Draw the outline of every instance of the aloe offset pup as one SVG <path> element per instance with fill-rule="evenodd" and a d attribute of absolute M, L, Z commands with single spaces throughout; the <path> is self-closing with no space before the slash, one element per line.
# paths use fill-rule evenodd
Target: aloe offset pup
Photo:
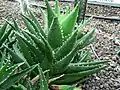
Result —
<path fill-rule="evenodd" d="M 90 59 L 89 56 L 89 51 L 83 53 L 85 47 L 87 46 L 93 41 L 94 37 L 94 33 L 95 29 L 90 29 L 87 33 L 83 33 L 83 31 L 84 27 L 88 24 L 90 20 L 89 19 L 80 24 L 76 27 L 75 28 L 78 14 L 79 8 L 80 3 L 78 3 L 74 9 L 70 12 L 69 9 L 65 14 L 60 12 L 59 2 L 57 1 L 54 9 L 52 9 L 47 0 L 45 0 L 46 5 L 47 9 L 47 15 L 40 9 L 42 16 L 44 17 L 45 25 L 44 30 L 34 15 L 29 9 L 28 12 L 28 16 L 22 15 L 21 15 L 24 22 L 27 30 L 23 30 L 22 28 L 18 27 L 17 23 L 15 21 L 14 24 L 15 34 L 17 41 L 13 46 L 14 51 L 8 49 L 12 57 L 16 57 L 18 58 L 13 58 L 15 63 L 24 61 L 25 63 L 25 67 L 28 67 L 35 64 L 40 63 L 40 65 L 43 71 L 49 70 L 47 74 L 45 73 L 46 80 L 49 85 L 56 84 L 64 85 L 65 84 L 73 84 L 84 79 L 90 75 L 96 73 L 105 68 L 104 63 L 106 63 L 109 61 L 95 61 Z M 39 70 L 34 70 L 34 75 L 38 75 Z M 44 89 L 42 90 L 46 90 L 48 89 Z"/>

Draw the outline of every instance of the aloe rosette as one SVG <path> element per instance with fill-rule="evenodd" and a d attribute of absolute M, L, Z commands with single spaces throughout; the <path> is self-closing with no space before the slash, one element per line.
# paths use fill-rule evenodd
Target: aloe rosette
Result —
<path fill-rule="evenodd" d="M 85 26 L 89 23 L 90 23 L 90 19 L 84 21 L 84 22 L 77 25 L 76 23 L 79 10 L 79 7 L 81 3 L 78 3 L 75 8 L 71 11 L 67 10 L 66 13 L 60 13 L 59 1 L 56 1 L 55 7 L 53 10 L 47 0 L 45 0 L 46 5 L 47 9 L 46 10 L 46 14 L 40 7 L 40 11 L 43 18 L 45 24 L 43 29 L 35 16 L 30 10 L 27 11 L 29 16 L 21 15 L 25 25 L 26 26 L 26 30 L 24 30 L 18 26 L 16 22 L 14 22 L 13 29 L 15 30 L 15 34 L 17 41 L 13 46 L 13 50 L 8 49 L 10 53 L 13 58 L 14 62 L 19 63 L 24 61 L 25 63 L 24 67 L 26 68 L 31 66 L 32 65 L 39 63 L 43 71 L 49 70 L 47 71 L 49 71 L 47 75 L 45 74 L 46 79 L 47 83 L 52 84 L 63 84 L 61 85 L 68 84 L 72 84 L 82 80 L 91 75 L 98 72 L 106 67 L 107 66 L 103 65 L 109 61 L 99 61 L 91 60 L 91 58 L 89 58 L 90 54 L 90 52 L 88 51 L 84 53 L 84 49 L 93 41 L 95 29 L 90 29 L 87 33 L 83 33 L 83 30 Z M 40 70 L 34 70 L 34 75 L 38 75 L 38 72 L 40 72 Z M 44 75 L 40 75 L 41 78 Z"/>

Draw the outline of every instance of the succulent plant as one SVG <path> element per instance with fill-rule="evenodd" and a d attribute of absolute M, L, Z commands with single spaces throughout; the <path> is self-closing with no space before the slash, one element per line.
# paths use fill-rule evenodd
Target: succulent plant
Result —
<path fill-rule="evenodd" d="M 0 57 L 0 90 L 4 90 L 9 89 L 13 84 L 14 86 L 16 82 L 17 82 L 24 76 L 36 67 L 38 65 L 31 66 L 31 67 L 24 70 L 22 70 L 18 72 L 18 70 L 17 69 L 25 63 L 21 63 L 15 64 L 14 65 L 9 61 L 11 60 L 6 59 L 4 55 L 4 53 L 1 59 Z"/>
<path fill-rule="evenodd" d="M 29 9 L 28 12 L 28 16 L 22 15 L 21 15 L 26 27 L 28 27 L 24 30 L 18 26 L 16 22 L 14 20 L 14 25 L 11 27 L 15 30 L 15 34 L 17 41 L 13 46 L 13 50 L 7 48 L 7 49 L 12 57 L 12 60 L 14 60 L 14 63 L 20 63 L 24 61 L 24 67 L 21 68 L 27 68 L 35 64 L 41 63 L 40 64 L 41 68 L 33 70 L 34 72 L 34 76 L 37 76 L 41 69 L 44 71 L 48 70 L 47 75 L 46 73 L 38 75 L 40 76 L 38 77 L 42 77 L 44 80 L 41 80 L 41 88 L 47 88 L 45 80 L 49 85 L 56 84 L 61 84 L 59 85 L 69 84 L 67 85 L 72 84 L 82 80 L 91 75 L 98 72 L 103 69 L 105 68 L 104 63 L 106 63 L 109 61 L 95 61 L 90 59 L 92 58 L 89 58 L 89 51 L 88 51 L 84 53 L 85 48 L 93 41 L 95 29 L 90 29 L 86 34 L 82 31 L 87 24 L 89 23 L 90 19 L 84 21 L 84 22 L 77 25 L 76 23 L 78 14 L 79 8 L 80 3 L 77 4 L 75 8 L 71 11 L 64 13 L 60 13 L 60 9 L 58 1 L 56 1 L 55 9 L 52 9 L 47 0 L 45 0 L 46 5 L 47 9 L 47 15 L 40 9 L 42 15 L 44 19 L 46 26 L 45 24 L 44 30 L 34 15 Z M 48 90 L 46 89 L 40 89 L 43 90 Z"/>

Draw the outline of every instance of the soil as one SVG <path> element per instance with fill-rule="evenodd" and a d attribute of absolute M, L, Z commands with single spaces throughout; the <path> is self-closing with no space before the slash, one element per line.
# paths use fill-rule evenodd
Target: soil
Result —
<path fill-rule="evenodd" d="M 93 19 L 91 25 L 96 27 L 97 28 L 96 33 L 96 39 L 94 43 L 93 44 L 94 50 L 101 61 L 102 60 L 109 60 L 112 62 L 109 62 L 109 67 L 97 74 L 92 75 L 89 79 L 88 79 L 81 85 L 83 89 L 84 90 L 120 90 L 120 59 L 117 55 L 117 53 L 120 48 L 120 21 L 115 21 L 100 19 Z M 11 15 L 16 19 L 20 18 L 19 17 L 20 8 L 19 7 L 19 3 L 15 2 L 14 2 L 11 0 L 0 0 L 0 26 L 4 20 L 2 19 L 9 15 Z M 107 6 L 100 6 L 92 5 L 88 5 L 87 8 L 86 14 L 108 16 L 115 16 L 120 17 L 120 8 L 111 7 Z M 69 3 L 65 4 L 68 5 L 68 4 Z M 96 56 L 95 58 L 97 58 Z"/>
<path fill-rule="evenodd" d="M 120 21 L 115 21 L 100 19 L 93 19 L 92 24 L 93 25 L 97 28 L 96 34 L 96 40 L 94 44 L 95 51 L 100 59 L 103 60 L 110 60 L 109 66 L 106 70 L 94 75 L 87 80 L 86 81 L 83 86 L 84 88 L 84 90 L 120 90 L 120 59 L 117 55 L 117 53 L 120 47 Z M 101 15 L 103 16 L 120 17 L 120 8 L 111 7 L 107 6 L 102 6 L 88 5 L 87 9 L 86 14 L 89 14 L 101 16 Z"/>

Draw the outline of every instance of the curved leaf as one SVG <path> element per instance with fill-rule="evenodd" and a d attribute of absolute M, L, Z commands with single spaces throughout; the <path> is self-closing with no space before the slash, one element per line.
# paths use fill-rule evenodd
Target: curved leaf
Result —
<path fill-rule="evenodd" d="M 8 24 L 7 23 L 6 21 L 4 24 L 0 29 L 0 38 L 1 38 L 6 30 Z"/>
<path fill-rule="evenodd" d="M 48 41 L 52 48 L 55 49 L 61 46 L 62 44 L 62 36 L 60 27 L 59 22 L 57 17 L 53 19 L 51 26 L 48 33 Z"/>
<path fill-rule="evenodd" d="M 77 5 L 76 6 L 72 12 L 62 21 L 61 20 L 61 24 L 63 31 L 64 38 L 66 36 L 67 36 L 72 33 L 72 32 L 74 28 L 76 23 L 79 10 L 79 4 Z"/>
<path fill-rule="evenodd" d="M 37 65 L 33 65 L 35 66 L 31 66 L 31 67 L 24 70 L 18 73 L 11 76 L 2 83 L 0 85 L 0 90 L 5 90 L 9 88 L 22 78 L 22 77 L 31 71 L 36 68 Z"/>
<path fill-rule="evenodd" d="M 54 17 L 56 17 L 55 13 L 52 9 L 48 2 L 48 0 L 45 0 L 46 5 L 47 9 L 47 13 L 48 21 L 48 28 L 49 28 L 51 24 Z"/>
<path fill-rule="evenodd" d="M 50 83 L 59 84 L 69 84 L 73 83 L 78 80 L 83 78 L 84 77 L 88 77 L 88 76 L 98 72 L 103 69 L 107 67 L 105 66 L 101 66 L 103 67 L 96 68 L 89 70 L 84 71 L 76 73 L 69 74 L 65 74 L 64 76 L 59 79 L 58 79 L 55 81 L 54 81 Z"/>
<path fill-rule="evenodd" d="M 40 32 L 44 37 L 45 39 L 46 37 L 46 36 L 40 24 L 32 12 L 29 10 L 30 15 L 32 19 L 38 28 L 39 29 L 38 32 Z"/>
<path fill-rule="evenodd" d="M 58 61 L 68 54 L 73 48 L 76 42 L 77 38 L 77 30 L 75 31 L 74 32 L 71 36 L 72 37 L 68 37 L 70 38 L 64 43 L 63 44 L 58 50 L 55 54 L 55 57 L 57 61 Z"/>

